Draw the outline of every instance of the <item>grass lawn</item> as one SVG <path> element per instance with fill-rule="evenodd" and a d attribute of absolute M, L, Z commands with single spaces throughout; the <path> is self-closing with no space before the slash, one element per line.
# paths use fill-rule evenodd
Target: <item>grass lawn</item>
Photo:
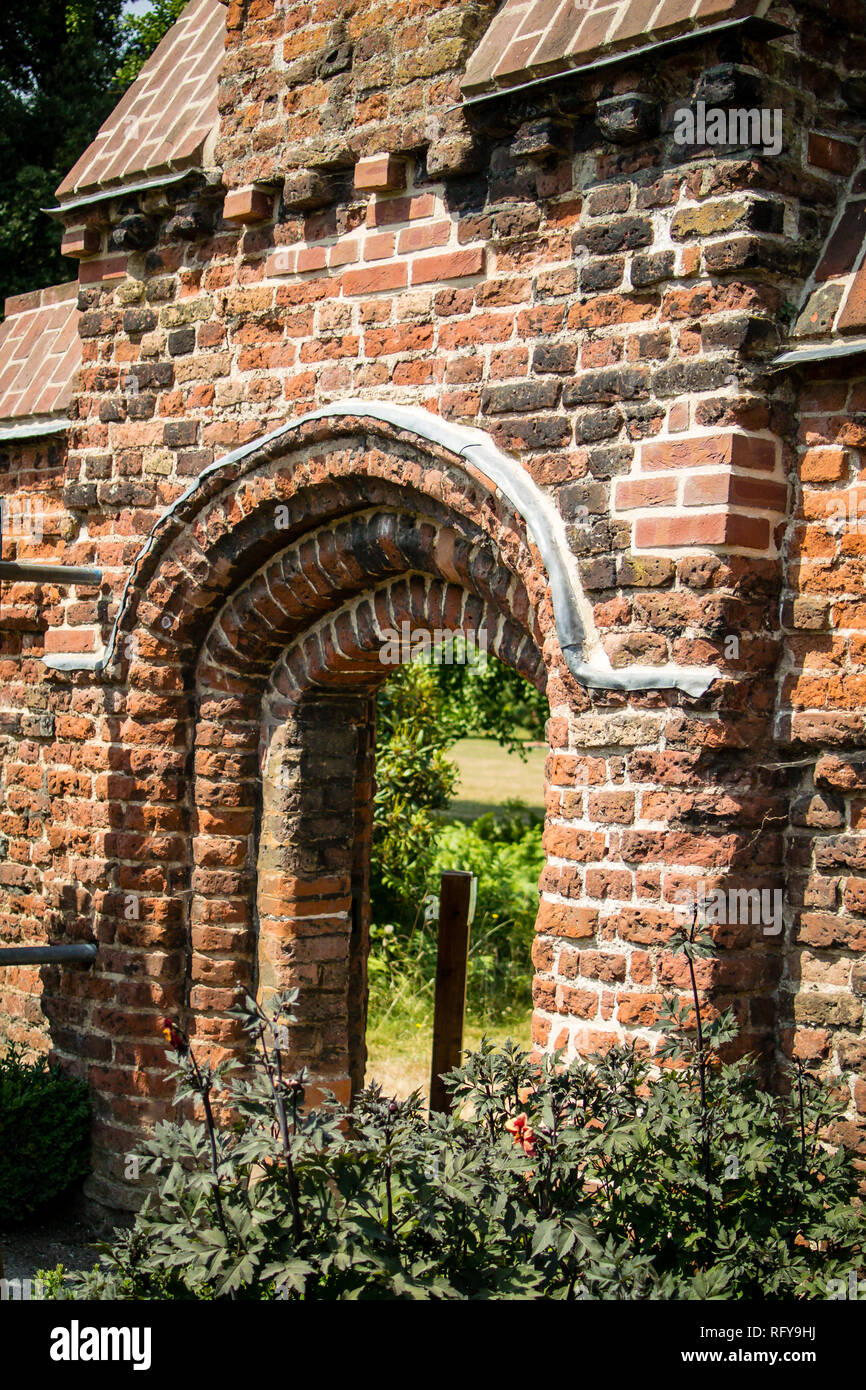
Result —
<path fill-rule="evenodd" d="M 460 778 L 455 797 L 450 804 L 448 815 L 459 820 L 471 821 L 503 804 L 507 799 L 516 798 L 525 802 L 530 808 L 544 814 L 544 765 L 547 751 L 545 746 L 532 745 L 529 749 L 527 761 L 523 762 L 518 754 L 509 752 L 491 739 L 468 738 L 460 741 L 448 752 L 459 768 Z"/>
<path fill-rule="evenodd" d="M 385 1094 L 405 1098 L 416 1089 L 421 1089 L 425 1099 L 429 1096 L 429 1086 L 432 1051 L 432 1023 L 421 1024 L 407 1020 L 386 1020 L 377 1027 L 368 1030 L 367 1038 L 368 1056 L 366 1081 L 375 1080 L 381 1084 Z M 499 1045 L 509 1038 L 529 1048 L 531 1015 L 528 1011 L 524 1017 L 514 1017 L 504 1023 L 483 1025 L 469 1024 L 464 1031 L 464 1049 L 475 1050 L 484 1036 Z"/>

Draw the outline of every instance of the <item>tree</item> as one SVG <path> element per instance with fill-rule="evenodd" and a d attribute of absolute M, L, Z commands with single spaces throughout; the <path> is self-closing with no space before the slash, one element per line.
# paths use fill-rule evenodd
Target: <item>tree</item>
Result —
<path fill-rule="evenodd" d="M 116 75 L 116 87 L 119 92 L 124 91 L 137 76 L 145 62 L 168 30 L 178 18 L 187 4 L 187 0 L 151 0 L 151 7 L 141 15 L 126 15 L 122 21 L 124 44 L 124 57 Z"/>
<path fill-rule="evenodd" d="M 123 16 L 124 0 L 30 0 L 26 3 L 0 6 L 0 298 L 73 278 L 75 267 L 60 255 L 61 227 L 41 210 L 55 205 L 54 189 L 85 150 L 149 54 L 183 7 L 183 0 L 158 0 L 141 16 Z"/>

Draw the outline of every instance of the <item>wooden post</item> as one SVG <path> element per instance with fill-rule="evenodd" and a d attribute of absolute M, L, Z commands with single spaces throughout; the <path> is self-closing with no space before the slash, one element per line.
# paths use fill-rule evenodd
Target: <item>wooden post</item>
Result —
<path fill-rule="evenodd" d="M 447 1113 L 450 1108 L 450 1099 L 440 1076 L 460 1064 L 462 1051 L 470 925 L 474 877 L 469 872 L 447 871 L 441 875 L 437 967 L 435 989 L 434 1022 L 430 1094 L 430 1112 Z"/>

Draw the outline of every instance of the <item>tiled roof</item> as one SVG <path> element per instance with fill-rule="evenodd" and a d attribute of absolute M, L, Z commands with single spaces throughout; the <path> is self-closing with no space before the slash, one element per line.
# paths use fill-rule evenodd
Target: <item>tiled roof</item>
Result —
<path fill-rule="evenodd" d="M 202 160 L 203 148 L 217 121 L 217 79 L 223 56 L 226 10 L 221 0 L 192 0 L 169 30 L 95 138 L 56 191 L 59 202 L 162 174 L 197 166 Z"/>
<path fill-rule="evenodd" d="M 514 86 L 520 82 L 580 68 L 602 57 L 628 51 L 723 22 L 763 14 L 770 0 L 505 0 L 470 62 L 462 85 L 465 95 Z"/>
<path fill-rule="evenodd" d="M 63 419 L 71 397 L 73 380 L 81 361 L 81 342 L 78 334 L 77 281 L 8 299 L 6 303 L 6 318 L 0 326 L 0 429 L 35 421 Z"/>

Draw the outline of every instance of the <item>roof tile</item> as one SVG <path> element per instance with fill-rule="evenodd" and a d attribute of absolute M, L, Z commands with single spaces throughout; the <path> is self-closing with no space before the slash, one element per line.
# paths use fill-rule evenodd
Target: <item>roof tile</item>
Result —
<path fill-rule="evenodd" d="M 58 188 L 57 197 L 61 204 L 74 198 L 170 171 L 192 167 L 200 162 L 205 142 L 216 124 L 218 78 L 223 56 L 226 12 L 221 0 L 190 0 L 177 22 L 172 26 L 90 145 Z"/>
<path fill-rule="evenodd" d="M 61 416 L 70 402 L 74 377 L 81 360 L 81 345 L 78 333 L 78 281 L 6 300 L 6 318 L 0 326 L 0 421 L 20 423 L 34 416 Z"/>
<path fill-rule="evenodd" d="M 470 61 L 462 84 L 467 95 L 509 87 L 532 77 L 586 65 L 607 49 L 623 51 L 673 37 L 688 30 L 764 12 L 769 0 L 563 0 L 505 0 Z"/>

